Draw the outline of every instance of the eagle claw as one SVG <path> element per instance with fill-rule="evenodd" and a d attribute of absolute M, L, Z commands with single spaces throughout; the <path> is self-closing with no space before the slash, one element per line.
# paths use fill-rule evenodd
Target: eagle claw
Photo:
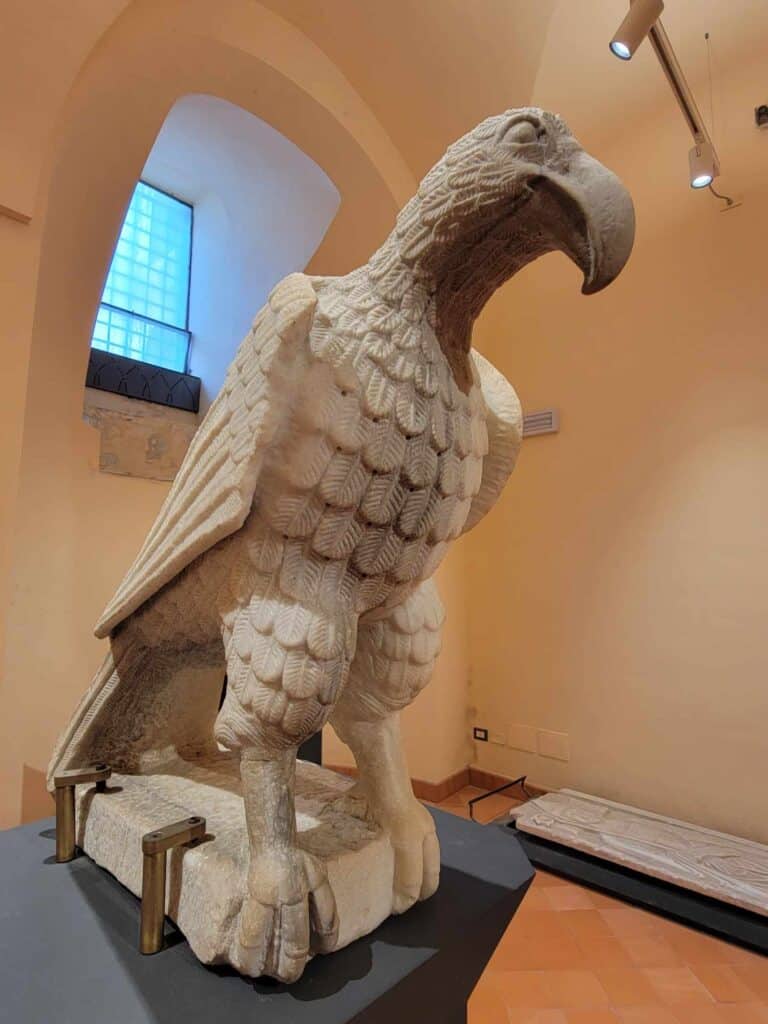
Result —
<path fill-rule="evenodd" d="M 330 952 L 335 948 L 338 936 L 338 921 L 335 899 L 322 864 L 304 851 L 293 849 L 288 854 L 271 852 L 257 856 L 250 865 L 247 891 L 240 912 L 231 961 L 241 973 L 254 977 L 266 975 L 287 983 L 295 981 L 301 976 L 311 954 Z"/>

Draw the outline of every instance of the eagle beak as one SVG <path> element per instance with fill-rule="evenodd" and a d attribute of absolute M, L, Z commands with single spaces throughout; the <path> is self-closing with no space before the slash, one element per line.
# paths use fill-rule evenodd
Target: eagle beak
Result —
<path fill-rule="evenodd" d="M 541 183 L 552 195 L 559 209 L 552 225 L 555 245 L 569 256 L 584 273 L 582 294 L 593 294 L 603 289 L 616 278 L 629 258 L 634 240 L 635 222 L 633 204 L 628 192 L 614 174 L 579 148 L 572 156 L 567 174 L 543 170 Z"/>

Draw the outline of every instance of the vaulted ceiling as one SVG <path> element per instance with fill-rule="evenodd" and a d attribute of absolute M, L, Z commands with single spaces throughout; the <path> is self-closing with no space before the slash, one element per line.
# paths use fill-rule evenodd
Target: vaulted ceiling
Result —
<path fill-rule="evenodd" d="M 631 127 L 633 120 L 648 113 L 677 118 L 674 101 L 648 46 L 644 46 L 629 66 L 610 58 L 606 44 L 626 9 L 626 0 L 605 0 L 590 4 L 566 0 L 371 0 L 252 0 L 252 10 L 267 8 L 298 30 L 332 61 L 380 123 L 414 176 L 421 176 L 449 143 L 484 117 L 505 108 L 531 102 L 560 110 L 584 141 Z M 0 204 L 29 208 L 36 178 L 35 167 L 51 134 L 55 113 L 88 55 L 99 50 L 98 38 L 124 12 L 153 6 L 150 0 L 75 0 L 62 21 L 58 3 L 46 0 L 33 8 L 17 1 L 6 6 L 0 38 L 8 49 L 0 70 L 0 118 L 8 144 L 0 161 Z M 740 113 L 726 109 L 723 84 L 729 73 L 764 52 L 768 28 L 768 4 L 759 0 L 668 0 L 663 19 L 706 117 L 710 118 L 710 74 L 716 138 Z M 178 16 L 206 4 L 168 0 L 163 5 Z M 221 22 L 230 17 L 228 0 L 221 0 L 215 9 Z M 754 104 L 768 101 L 767 94 L 755 97 Z"/>
<path fill-rule="evenodd" d="M 335 62 L 380 121 L 416 175 L 422 174 L 449 142 L 483 118 L 502 109 L 531 102 L 562 111 L 575 131 L 592 139 L 630 127 L 633 119 L 652 112 L 679 118 L 673 97 L 649 46 L 643 46 L 629 66 L 613 59 L 607 45 L 627 9 L 627 0 L 606 0 L 591 4 L 560 0 L 390 0 L 384 4 L 353 0 L 261 0 L 265 5 L 294 24 Z M 730 69 L 765 53 L 768 36 L 768 4 L 759 0 L 668 0 L 662 19 L 709 122 L 713 107 L 717 132 L 736 114 L 723 109 L 722 81 Z M 680 119 L 681 137 L 686 128 Z"/>
<path fill-rule="evenodd" d="M 264 0 L 265 4 L 304 32 L 335 62 L 376 115 L 417 176 L 423 174 L 449 143 L 487 116 L 510 107 L 527 105 L 531 95 L 555 0 L 387 0 L 383 3 L 366 0 L 334 0 L 328 4 L 310 0 Z"/>

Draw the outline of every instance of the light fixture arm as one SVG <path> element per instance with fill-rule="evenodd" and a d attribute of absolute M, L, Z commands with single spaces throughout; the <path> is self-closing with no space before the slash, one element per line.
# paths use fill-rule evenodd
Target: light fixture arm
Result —
<path fill-rule="evenodd" d="M 621 60 L 629 60 L 647 35 L 685 119 L 695 144 L 689 151 L 690 187 L 697 189 L 708 187 L 719 173 L 719 162 L 715 148 L 703 118 L 661 21 L 661 14 L 664 9 L 664 0 L 630 0 L 629 10 L 609 44 L 611 52 Z"/>
<path fill-rule="evenodd" d="M 696 145 L 708 144 L 716 156 L 714 145 L 707 129 L 692 92 L 688 84 L 660 18 L 651 28 L 649 32 L 650 41 L 680 107 Z"/>

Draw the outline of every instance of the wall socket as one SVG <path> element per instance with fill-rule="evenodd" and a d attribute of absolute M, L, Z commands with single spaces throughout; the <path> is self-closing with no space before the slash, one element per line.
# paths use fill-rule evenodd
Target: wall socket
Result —
<path fill-rule="evenodd" d="M 473 739 L 484 742 L 488 742 L 488 730 L 485 728 L 477 726 L 473 728 Z"/>
<path fill-rule="evenodd" d="M 567 762 L 570 758 L 569 739 L 568 734 L 546 730 L 537 730 L 537 743 L 538 755 Z"/>

